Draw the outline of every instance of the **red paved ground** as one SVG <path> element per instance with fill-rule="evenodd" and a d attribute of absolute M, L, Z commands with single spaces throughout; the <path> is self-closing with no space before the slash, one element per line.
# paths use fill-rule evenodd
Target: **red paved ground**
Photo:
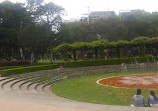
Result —
<path fill-rule="evenodd" d="M 143 75 L 129 75 L 112 77 L 108 78 L 104 78 L 99 80 L 98 81 L 99 84 L 108 86 L 117 87 L 130 88 L 134 88 L 149 89 L 154 89 L 158 88 L 158 74 L 147 74 Z"/>

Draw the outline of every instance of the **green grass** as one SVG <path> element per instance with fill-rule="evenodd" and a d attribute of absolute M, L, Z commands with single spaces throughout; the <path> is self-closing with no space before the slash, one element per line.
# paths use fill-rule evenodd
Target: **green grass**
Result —
<path fill-rule="evenodd" d="M 115 88 L 104 86 L 99 85 L 95 82 L 99 79 L 112 76 L 135 74 L 144 74 L 146 73 L 149 74 L 149 72 L 142 73 L 144 72 L 135 73 L 137 72 L 132 72 L 128 73 L 115 73 L 98 75 L 86 77 L 78 78 L 73 79 L 58 83 L 59 84 L 54 85 L 53 89 L 52 87 L 52 92 L 59 96 L 70 99 L 75 100 L 92 103 L 102 104 L 115 105 L 129 105 L 133 103 L 133 96 L 136 92 L 136 89 L 119 88 Z M 146 104 L 147 102 L 147 98 L 149 94 L 149 90 L 145 89 L 142 89 L 142 94 L 145 98 Z M 158 73 L 156 72 L 150 72 L 151 73 Z M 155 91 L 158 93 L 158 90 Z"/>
<path fill-rule="evenodd" d="M 46 59 L 42 60 L 38 60 L 37 63 L 42 64 L 40 63 L 44 64 L 45 63 L 46 64 L 51 63 L 49 59 L 48 60 Z"/>

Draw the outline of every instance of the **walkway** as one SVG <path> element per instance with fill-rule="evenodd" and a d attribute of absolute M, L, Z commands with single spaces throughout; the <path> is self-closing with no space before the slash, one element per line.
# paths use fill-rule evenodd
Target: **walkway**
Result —
<path fill-rule="evenodd" d="M 21 80 L 13 78 L 2 78 L 1 76 L 0 81 L 0 101 L 1 109 L 0 111 L 157 111 L 158 109 L 156 108 L 144 108 L 136 107 L 124 106 L 104 105 L 87 103 L 71 100 L 59 97 L 55 95 L 50 92 L 50 87 L 49 85 L 47 86 L 40 85 L 36 83 L 28 82 L 30 81 Z"/>

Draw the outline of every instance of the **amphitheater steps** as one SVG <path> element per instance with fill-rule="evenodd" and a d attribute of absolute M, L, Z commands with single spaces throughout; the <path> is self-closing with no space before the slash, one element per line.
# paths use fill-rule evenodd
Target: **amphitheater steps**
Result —
<path fill-rule="evenodd" d="M 49 85 L 45 85 L 42 87 L 42 91 L 46 93 L 48 95 L 52 95 L 51 91 L 51 87 L 53 86 Z"/>
<path fill-rule="evenodd" d="M 27 88 L 30 83 L 33 83 L 29 81 L 29 80 L 24 82 L 19 86 L 19 89 L 22 91 L 29 91 L 28 88 Z"/>
<path fill-rule="evenodd" d="M 39 83 L 32 83 L 34 82 L 30 83 L 27 87 L 28 91 L 32 92 L 33 93 L 37 93 L 36 89 L 35 91 L 35 86 Z"/>
<path fill-rule="evenodd" d="M 10 78 L 8 79 L 2 80 L 0 85 L 1 87 L 1 89 L 3 89 L 7 86 L 9 86 L 7 85 L 15 81 L 16 80 L 18 80 L 14 78 Z"/>
<path fill-rule="evenodd" d="M 16 85 L 24 81 L 25 80 L 21 79 L 19 80 L 18 80 L 10 85 L 10 88 L 13 89 L 17 89 Z M 18 87 L 18 89 L 19 89 L 19 88 Z"/>
<path fill-rule="evenodd" d="M 22 80 L 18 80 L 20 81 L 14 82 L 11 86 L 12 91 L 13 90 L 17 90 L 21 91 L 20 87 L 22 83 L 23 85 L 23 83 L 27 81 Z"/>
<path fill-rule="evenodd" d="M 43 96 L 46 95 L 47 97 L 49 92 L 50 94 L 50 89 L 48 88 L 44 85 L 42 85 L 38 83 L 30 82 L 30 80 L 25 79 L 9 78 L 4 78 L 0 79 L 0 86 L 1 90 L 6 91 L 8 92 L 9 90 L 12 94 L 12 92 L 16 93 L 21 94 L 25 93 L 25 95 L 39 95 Z"/>
<path fill-rule="evenodd" d="M 57 82 L 67 79 L 67 76 L 65 76 L 65 72 L 64 71 L 60 71 L 53 70 L 49 71 L 44 71 L 36 73 L 32 72 L 32 73 L 23 74 L 10 77 L 4 77 L 0 78 L 0 89 L 1 87 L 0 93 L 5 93 L 5 91 L 9 94 L 15 95 L 15 93 L 18 97 L 18 95 L 25 96 L 29 98 L 30 97 L 38 97 L 51 98 L 53 94 L 52 94 L 51 90 L 52 84 L 56 83 Z"/>
<path fill-rule="evenodd" d="M 38 93 L 43 94 L 44 93 L 42 89 L 43 85 L 39 84 L 38 83 L 35 87 L 35 89 Z"/>

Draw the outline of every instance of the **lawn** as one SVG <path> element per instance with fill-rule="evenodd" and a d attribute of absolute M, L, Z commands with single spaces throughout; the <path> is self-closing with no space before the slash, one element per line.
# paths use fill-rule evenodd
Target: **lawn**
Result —
<path fill-rule="evenodd" d="M 99 85 L 95 82 L 99 79 L 112 76 L 126 75 L 135 74 L 149 74 L 149 72 L 130 72 L 126 73 L 115 73 L 103 74 L 99 75 L 91 76 L 86 77 L 78 78 L 73 79 L 58 83 L 59 84 L 54 85 L 53 89 L 52 87 L 52 92 L 59 96 L 70 99 L 75 100 L 92 103 L 102 104 L 115 105 L 129 105 L 133 103 L 133 96 L 136 92 L 136 89 L 119 88 L 115 88 L 104 86 Z M 142 94 L 145 98 L 146 104 L 147 102 L 147 98 L 149 94 L 149 90 L 145 89 L 142 89 Z M 150 74 L 153 74 L 158 73 L 158 72 L 150 72 Z M 156 90 L 157 95 L 158 94 L 158 90 Z"/>

